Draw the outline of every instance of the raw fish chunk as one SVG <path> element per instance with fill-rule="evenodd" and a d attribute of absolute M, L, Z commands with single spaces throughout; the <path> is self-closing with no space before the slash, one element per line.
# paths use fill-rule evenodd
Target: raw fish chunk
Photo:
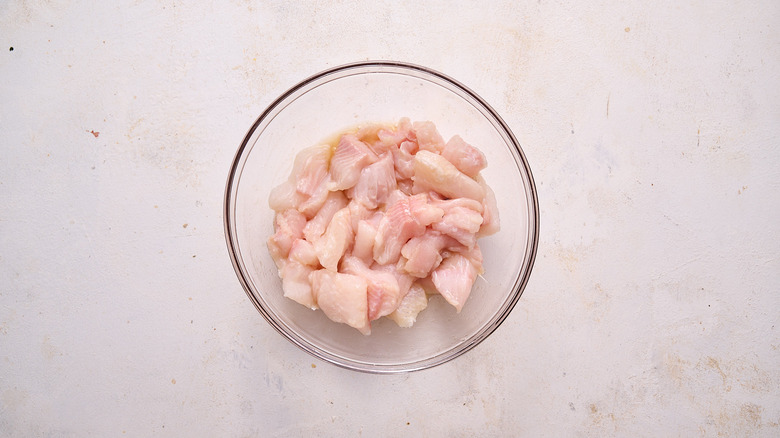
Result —
<path fill-rule="evenodd" d="M 362 170 L 359 180 L 353 188 L 351 194 L 353 199 L 359 202 L 369 209 L 375 209 L 381 204 L 385 203 L 390 193 L 396 189 L 396 175 L 393 160 L 391 154 L 387 154 L 378 161 L 368 166 Z"/>
<path fill-rule="evenodd" d="M 478 212 L 469 208 L 455 206 L 446 210 L 442 220 L 431 225 L 433 229 L 453 238 L 463 245 L 469 248 L 473 247 L 476 243 L 476 233 L 478 232 L 483 221 L 482 215 Z"/>
<path fill-rule="evenodd" d="M 413 122 L 413 131 L 416 137 L 417 143 L 419 146 L 420 150 L 424 150 L 439 153 L 444 148 L 445 142 L 433 123 L 429 121 L 422 122 Z"/>
<path fill-rule="evenodd" d="M 311 196 L 324 178 L 328 175 L 329 164 L 332 154 L 331 146 L 324 144 L 304 149 L 296 157 L 291 175 L 291 179 L 296 182 L 296 190 L 300 193 Z"/>
<path fill-rule="evenodd" d="M 381 220 L 376 234 L 374 246 L 374 260 L 381 264 L 396 263 L 399 257 L 402 247 L 410 238 L 422 235 L 425 231 L 426 227 L 435 221 L 440 220 L 444 213 L 442 209 L 428 204 L 426 195 L 422 194 L 400 199 L 390 206 Z"/>
<path fill-rule="evenodd" d="M 478 182 L 459 171 L 454 165 L 441 156 L 425 150 L 420 150 L 415 156 L 414 161 L 413 192 L 418 193 L 435 191 L 449 198 L 467 197 L 481 202 L 484 198 L 485 192 Z"/>
<path fill-rule="evenodd" d="M 448 303 L 455 307 L 456 311 L 460 312 L 470 293 L 475 280 L 478 274 L 477 268 L 473 265 L 469 259 L 459 254 L 453 254 L 442 262 L 439 266 L 431 275 L 432 281 L 438 291 Z"/>
<path fill-rule="evenodd" d="M 420 278 L 427 277 L 442 261 L 441 251 L 448 246 L 458 245 L 453 239 L 438 232 L 429 229 L 421 236 L 411 238 L 402 248 L 401 252 L 404 262 L 402 266 L 402 270 L 410 275 Z"/>
<path fill-rule="evenodd" d="M 390 151 L 392 154 L 396 175 L 396 179 L 403 180 L 411 179 L 414 173 L 413 162 L 414 155 L 418 150 L 418 146 L 416 143 L 409 141 L 405 141 L 400 144 L 398 148 L 391 148 Z"/>
<path fill-rule="evenodd" d="M 329 182 L 327 178 L 323 178 L 318 185 L 312 191 L 310 196 L 302 201 L 297 207 L 300 212 L 304 214 L 307 218 L 311 218 L 317 214 L 317 213 L 322 207 L 327 199 L 329 193 L 328 186 Z"/>
<path fill-rule="evenodd" d="M 308 241 L 304 239 L 296 239 L 293 243 L 289 253 L 289 259 L 294 260 L 302 264 L 315 267 L 319 267 L 319 260 L 314 246 Z"/>
<path fill-rule="evenodd" d="M 399 190 L 394 190 L 389 196 L 387 202 L 388 207 L 393 205 L 400 201 L 405 200 L 411 196 L 411 195 L 405 193 Z"/>
<path fill-rule="evenodd" d="M 306 219 L 301 213 L 294 209 L 290 208 L 280 213 L 277 213 L 275 217 L 275 234 L 270 237 L 267 242 L 268 249 L 278 268 L 282 267 L 284 259 L 288 257 L 289 253 L 294 241 L 301 238 L 303 229 L 306 223 Z"/>
<path fill-rule="evenodd" d="M 477 274 L 480 275 L 484 273 L 483 264 L 483 258 L 481 250 L 478 244 L 471 248 L 467 248 L 462 246 L 456 247 L 450 247 L 443 251 L 442 254 L 445 259 L 455 253 L 459 254 L 469 260 L 477 271 Z"/>
<path fill-rule="evenodd" d="M 410 196 L 413 194 L 413 181 L 410 179 L 405 179 L 401 180 L 398 180 L 397 183 L 398 190 L 405 194 L 405 195 Z"/>
<path fill-rule="evenodd" d="M 329 145 L 319 145 L 304 149 L 296 156 L 291 174 L 286 182 L 272 189 L 269 199 L 269 205 L 276 211 L 281 211 L 291 208 L 297 208 L 302 203 L 316 194 L 323 181 L 327 179 L 329 164 L 332 153 Z"/>
<path fill-rule="evenodd" d="M 296 183 L 293 181 L 285 181 L 285 182 L 273 188 L 270 193 L 269 198 L 269 205 L 274 211 L 279 212 L 292 208 L 295 209 L 307 198 L 307 196 L 296 191 Z"/>
<path fill-rule="evenodd" d="M 330 168 L 331 182 L 328 188 L 333 191 L 338 190 L 344 190 L 353 187 L 357 182 L 364 167 L 377 161 L 378 157 L 370 149 L 366 144 L 362 142 L 353 134 L 345 134 L 341 138 L 336 148 L 330 163 Z"/>
<path fill-rule="evenodd" d="M 316 309 L 317 305 L 312 294 L 312 290 L 309 280 L 310 273 L 314 271 L 313 267 L 302 264 L 295 260 L 289 260 L 284 266 L 281 271 L 282 281 L 282 285 L 284 296 L 293 300 L 312 309 Z"/>
<path fill-rule="evenodd" d="M 323 205 L 314 217 L 307 222 L 303 230 L 303 234 L 308 241 L 313 243 L 323 235 L 335 213 L 348 205 L 348 200 L 340 190 L 336 192 L 329 192 L 327 197 Z"/>
<path fill-rule="evenodd" d="M 415 283 L 411 287 L 409 291 L 400 303 L 397 309 L 387 316 L 399 326 L 405 328 L 412 327 L 416 320 L 418 314 L 427 307 L 428 301 L 425 291 L 421 286 Z"/>
<path fill-rule="evenodd" d="M 398 145 L 399 149 L 405 152 L 410 155 L 412 155 L 416 154 L 419 150 L 420 149 L 418 144 L 417 143 L 412 141 L 407 140 L 402 142 Z"/>
<path fill-rule="evenodd" d="M 389 273 L 395 277 L 399 286 L 399 296 L 403 298 L 407 294 L 415 280 L 415 278 L 405 273 L 401 272 L 395 264 L 381 265 L 375 262 L 371 267 L 371 269 Z"/>
<path fill-rule="evenodd" d="M 346 207 L 335 213 L 323 236 L 314 242 L 314 247 L 321 265 L 327 269 L 334 271 L 338 271 L 338 264 L 341 258 L 353 243 L 354 235 L 350 221 L 350 211 Z"/>
<path fill-rule="evenodd" d="M 449 140 L 444 147 L 441 153 L 442 156 L 449 161 L 458 169 L 465 174 L 473 178 L 483 169 L 488 165 L 485 156 L 481 151 L 465 142 L 460 136 L 456 135 Z"/>
<path fill-rule="evenodd" d="M 360 220 L 356 232 L 355 241 L 352 252 L 352 255 L 359 258 L 366 263 L 373 263 L 373 252 L 374 242 L 377 230 L 375 226 L 368 220 Z"/>
<path fill-rule="evenodd" d="M 404 117 L 400 119 L 395 129 L 381 129 L 377 132 L 377 136 L 380 142 L 388 146 L 398 146 L 403 142 L 410 139 L 412 127 L 412 125 L 409 119 Z"/>
<path fill-rule="evenodd" d="M 371 123 L 361 126 L 355 134 L 355 137 L 370 147 L 375 143 L 379 141 L 378 132 L 381 130 L 386 129 L 385 125 L 378 123 Z"/>
<path fill-rule="evenodd" d="M 358 330 L 366 336 L 371 333 L 368 317 L 367 283 L 365 279 L 354 275 L 335 272 L 327 269 L 313 271 L 309 276 L 313 296 L 317 304 L 329 319 L 335 322 L 344 323 Z"/>
<path fill-rule="evenodd" d="M 445 213 L 450 209 L 456 207 L 468 208 L 482 214 L 484 207 L 483 203 L 469 198 L 459 198 L 447 199 L 435 192 L 428 192 L 429 199 L 429 203 L 443 209 Z"/>
<path fill-rule="evenodd" d="M 480 229 L 477 234 L 477 237 L 484 237 L 494 234 L 500 230 L 500 221 L 498 208 L 495 195 L 493 191 L 481 176 L 477 176 L 477 181 L 485 189 L 485 196 L 483 200 L 483 222 Z"/>
<path fill-rule="evenodd" d="M 365 279 L 367 283 L 368 315 L 369 322 L 389 314 L 396 309 L 401 300 L 399 284 L 396 278 L 391 273 L 379 270 L 370 269 L 363 261 L 356 257 L 345 257 L 341 267 L 344 273 L 355 275 Z"/>
<path fill-rule="evenodd" d="M 363 204 L 359 202 L 354 199 L 352 199 L 347 206 L 350 212 L 350 222 L 353 228 L 353 230 L 357 230 L 358 224 L 361 220 L 366 220 L 372 217 L 374 213 L 373 211 L 366 208 Z"/>
<path fill-rule="evenodd" d="M 414 284 L 422 287 L 428 297 L 435 295 L 439 295 L 439 292 L 434 284 L 430 275 L 427 277 L 415 280 Z"/>

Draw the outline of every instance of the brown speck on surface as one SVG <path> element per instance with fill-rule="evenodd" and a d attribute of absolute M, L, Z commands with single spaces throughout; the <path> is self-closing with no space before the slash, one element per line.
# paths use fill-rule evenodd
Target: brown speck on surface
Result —
<path fill-rule="evenodd" d="M 626 33 L 630 32 L 630 27 L 627 27 L 624 29 Z"/>
<path fill-rule="evenodd" d="M 311 368 L 316 368 L 316 364 L 312 363 L 311 366 Z"/>
<path fill-rule="evenodd" d="M 93 130 L 89 131 L 96 139 L 99 136 L 100 132 L 99 132 Z"/>
<path fill-rule="evenodd" d="M 176 383 L 176 381 L 174 377 L 172 380 L 171 378 L 171 383 L 175 385 Z"/>
<path fill-rule="evenodd" d="M 410 422 L 407 422 L 406 424 L 407 426 L 410 425 Z"/>
<path fill-rule="evenodd" d="M 181 226 L 186 229 L 188 226 L 188 225 L 189 224 L 185 223 Z"/>
<path fill-rule="evenodd" d="M 196 256 L 197 255 L 192 255 L 192 258 L 195 258 Z"/>
<path fill-rule="evenodd" d="M 159 208 L 158 205 L 154 205 L 155 210 L 156 209 Z"/>
<path fill-rule="evenodd" d="M 191 301 L 192 301 L 192 297 L 189 297 L 188 300 Z"/>

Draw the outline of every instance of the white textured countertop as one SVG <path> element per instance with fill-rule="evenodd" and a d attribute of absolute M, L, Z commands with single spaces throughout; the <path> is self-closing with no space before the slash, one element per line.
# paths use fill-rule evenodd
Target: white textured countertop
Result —
<path fill-rule="evenodd" d="M 606 2 L 572 5 L 567 2 L 425 2 L 234 2 L 129 1 L 83 2 L 3 1 L 0 15 L 0 436 L 436 436 L 779 436 L 780 423 L 780 2 Z M 300 79 L 329 67 L 366 59 L 393 59 L 425 65 L 454 77 L 482 95 L 504 117 L 524 147 L 538 185 L 542 232 L 536 265 L 522 299 L 505 323 L 484 343 L 453 362 L 426 371 L 390 377 L 355 373 L 315 360 L 278 335 L 255 310 L 235 277 L 224 242 L 221 208 L 229 164 L 244 134 L 267 104 Z"/>

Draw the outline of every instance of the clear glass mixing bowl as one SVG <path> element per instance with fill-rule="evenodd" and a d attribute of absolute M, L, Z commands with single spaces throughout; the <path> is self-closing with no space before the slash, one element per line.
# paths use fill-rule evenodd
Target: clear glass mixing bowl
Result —
<path fill-rule="evenodd" d="M 230 169 L 224 201 L 224 223 L 228 250 L 239 279 L 249 297 L 263 317 L 281 334 L 308 353 L 333 364 L 357 371 L 380 373 L 406 372 L 428 368 L 452 360 L 476 346 L 498 327 L 517 303 L 529 278 L 536 254 L 539 231 L 539 216 L 536 190 L 530 168 L 519 144 L 505 122 L 480 96 L 453 79 L 425 67 L 403 63 L 382 61 L 349 64 L 327 70 L 303 80 L 273 102 L 252 125 L 240 146 Z M 372 335 L 365 336 L 349 326 L 332 322 L 320 311 L 313 311 L 283 296 L 280 277 L 264 243 L 273 232 L 274 213 L 268 206 L 269 191 L 288 177 L 295 155 L 302 149 L 322 142 L 337 132 L 363 124 L 377 122 L 396 123 L 403 116 L 415 121 L 433 121 L 445 140 L 456 134 L 480 149 L 487 157 L 488 167 L 481 172 L 496 194 L 501 222 L 501 231 L 479 241 L 483 254 L 485 272 L 477 281 L 460 315 L 440 297 L 433 297 L 412 328 L 401 328 L 386 318 L 372 322 Z"/>

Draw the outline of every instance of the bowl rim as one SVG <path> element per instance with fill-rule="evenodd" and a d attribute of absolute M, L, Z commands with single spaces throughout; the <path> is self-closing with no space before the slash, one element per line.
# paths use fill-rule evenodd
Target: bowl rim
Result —
<path fill-rule="evenodd" d="M 294 85 L 269 104 L 248 130 L 236 152 L 230 166 L 225 190 L 223 206 L 223 222 L 226 244 L 232 265 L 245 292 L 263 318 L 282 336 L 312 356 L 345 369 L 376 374 L 390 374 L 417 371 L 434 367 L 448 362 L 470 351 L 496 330 L 512 311 L 521 297 L 528 282 L 534 265 L 538 248 L 540 218 L 537 191 L 533 175 L 522 147 L 505 121 L 481 96 L 454 78 L 427 67 L 401 61 L 375 60 L 348 63 L 333 67 L 312 75 Z M 444 352 L 431 357 L 401 364 L 379 364 L 353 360 L 327 351 L 299 337 L 297 333 L 290 333 L 266 310 L 252 291 L 241 263 L 238 259 L 238 241 L 234 235 L 235 227 L 231 220 L 231 210 L 234 206 L 235 198 L 233 191 L 243 154 L 258 127 L 271 116 L 283 110 L 280 105 L 303 88 L 330 75 L 351 70 L 359 70 L 354 74 L 360 74 L 363 69 L 365 74 L 396 70 L 401 74 L 417 73 L 413 76 L 431 77 L 446 83 L 450 91 L 459 91 L 462 98 L 472 99 L 489 115 L 508 138 L 523 167 L 528 184 L 530 219 L 529 227 L 534 230 L 528 237 L 526 251 L 527 263 L 520 267 L 526 272 L 516 278 L 510 302 L 496 318 L 462 343 Z M 373 68 L 381 71 L 369 71 Z"/>

